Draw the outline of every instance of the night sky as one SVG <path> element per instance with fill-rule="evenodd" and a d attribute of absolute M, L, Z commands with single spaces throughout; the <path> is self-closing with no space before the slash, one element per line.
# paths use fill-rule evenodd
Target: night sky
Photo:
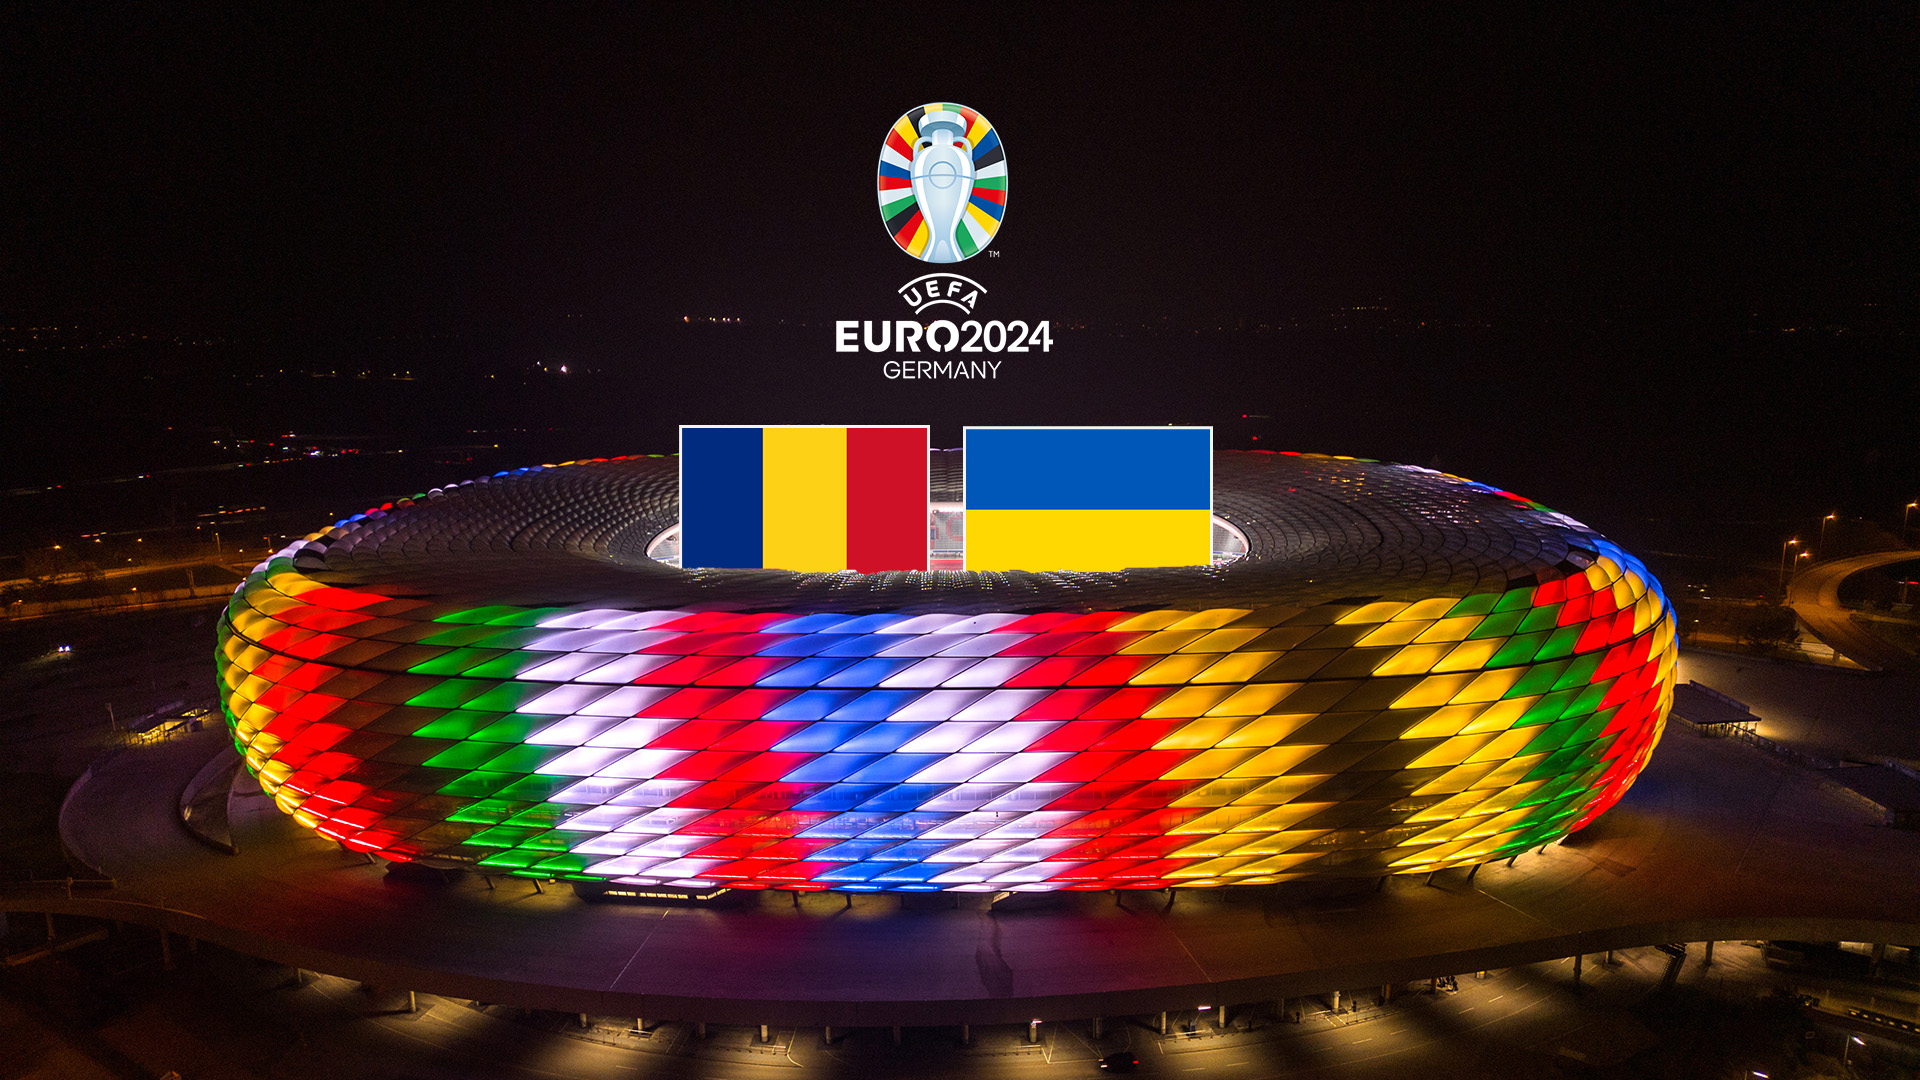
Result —
<path fill-rule="evenodd" d="M 1920 492 L 1915 409 L 1916 19 L 1912 5 L 1783 5 L 1631 12 L 1555 5 L 1125 6 L 667 8 L 560 5 L 68 5 L 13 5 L 0 23 L 0 311 L 10 323 L 295 340 L 304 335 L 449 331 L 511 341 L 538 357 L 550 331 L 578 319 L 605 352 L 630 341 L 635 431 L 650 439 L 680 421 L 1093 422 L 1220 422 L 1235 409 L 1277 416 L 1279 446 L 1436 460 L 1541 497 L 1625 505 L 1591 463 L 1627 460 L 1633 486 L 1707 488 L 1745 461 L 1799 473 L 1762 482 L 1734 512 L 1791 518 L 1835 492 L 1867 510 Z M 688 376 L 647 328 L 687 314 L 798 321 L 901 316 L 893 290 L 925 268 L 893 248 L 876 213 L 872 175 L 882 136 L 901 111 L 934 99 L 963 102 L 990 117 L 1008 148 L 1009 210 L 992 252 L 963 266 L 992 290 L 981 317 L 1177 327 L 1314 325 L 1336 309 L 1383 305 L 1408 343 L 1390 348 L 1225 342 L 1202 363 L 1156 362 L 1153 343 L 1088 337 L 992 387 L 900 387 L 834 358 L 825 328 L 777 346 L 741 342 L 721 375 Z M 1419 340 L 1420 323 L 1490 327 L 1498 341 Z M 1767 336 L 1812 331 L 1831 339 L 1810 353 Z"/>

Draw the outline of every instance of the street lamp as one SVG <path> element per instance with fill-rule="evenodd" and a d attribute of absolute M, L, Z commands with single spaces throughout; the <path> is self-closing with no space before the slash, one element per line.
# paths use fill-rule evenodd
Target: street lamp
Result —
<path fill-rule="evenodd" d="M 1902 530 L 1901 536 L 1903 544 L 1907 542 L 1908 530 L 1908 525 L 1911 515 L 1916 508 L 1920 508 L 1920 501 L 1907 503 L 1903 511 Z"/>
<path fill-rule="evenodd" d="M 1837 513 L 1831 513 L 1821 519 L 1820 547 L 1825 548 L 1825 540 L 1828 523 L 1837 519 Z"/>
<path fill-rule="evenodd" d="M 1788 576 L 1788 549 L 1801 543 L 1796 537 L 1783 542 L 1781 558 L 1781 588 L 1783 595 L 1783 604 Z"/>
<path fill-rule="evenodd" d="M 1864 1040 L 1857 1036 L 1850 1036 L 1845 1046 L 1843 1053 L 1843 1065 L 1850 1066 L 1850 1054 L 1853 1045 L 1864 1045 Z"/>

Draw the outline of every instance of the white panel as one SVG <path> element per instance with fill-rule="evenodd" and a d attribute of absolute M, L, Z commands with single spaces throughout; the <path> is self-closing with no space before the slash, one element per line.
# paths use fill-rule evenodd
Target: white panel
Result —
<path fill-rule="evenodd" d="M 1024 750 L 1045 735 L 1064 725 L 1066 721 L 1014 721 L 1003 724 L 965 748 L 968 752 L 985 753 L 1010 753 Z"/>
<path fill-rule="evenodd" d="M 996 657 L 981 660 L 949 679 L 944 685 L 951 687 L 975 687 L 996 688 L 1001 687 L 1020 673 L 1040 662 L 1044 658 L 1032 657 Z"/>
<path fill-rule="evenodd" d="M 635 749 L 645 746 L 661 734 L 683 724 L 684 720 L 651 719 L 637 718 L 618 722 L 616 726 L 594 737 L 588 744 L 596 746 L 609 746 Z"/>
<path fill-rule="evenodd" d="M 994 691 L 962 712 L 954 715 L 953 719 L 965 721 L 1009 721 L 1053 692 L 1047 689 L 1025 690 L 1009 690 L 1003 689 Z M 933 691 L 940 694 L 946 691 Z"/>
<path fill-rule="evenodd" d="M 930 688 L 942 685 L 979 662 L 971 659 L 957 658 L 953 659 L 927 659 L 881 682 L 880 686 L 884 688 Z"/>
<path fill-rule="evenodd" d="M 913 701 L 902 709 L 887 717 L 887 722 L 940 722 L 948 719 L 961 710 L 978 701 L 983 695 L 981 691 L 943 690 L 933 690 Z"/>
<path fill-rule="evenodd" d="M 582 714 L 621 717 L 631 717 L 636 715 L 645 707 L 673 693 L 673 688 L 626 686 L 615 690 L 596 701 L 589 707 L 576 710 Z"/>
<path fill-rule="evenodd" d="M 599 775 L 618 778 L 649 779 L 694 753 L 690 750 L 638 750 L 602 770 Z"/>
<path fill-rule="evenodd" d="M 943 655 L 984 657 L 996 655 L 1000 651 L 1027 639 L 1033 634 L 982 634 L 950 646 Z"/>
<path fill-rule="evenodd" d="M 996 728 L 995 723 L 966 723 L 947 721 L 918 736 L 901 747 L 899 753 L 953 753 Z"/>
<path fill-rule="evenodd" d="M 967 781 L 1003 759 L 1004 755 L 990 754 L 951 754 L 910 777 L 907 783 L 959 783 Z"/>
<path fill-rule="evenodd" d="M 1015 754 L 975 778 L 981 782 L 999 782 L 1028 781 L 1074 756 L 1071 752 L 1052 753 L 1023 753 Z"/>

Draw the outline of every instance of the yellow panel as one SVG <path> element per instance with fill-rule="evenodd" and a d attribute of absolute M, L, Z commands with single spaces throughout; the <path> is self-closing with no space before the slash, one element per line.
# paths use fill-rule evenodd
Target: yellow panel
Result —
<path fill-rule="evenodd" d="M 1200 683 L 1245 683 L 1283 654 L 1279 652 L 1261 652 L 1230 653 L 1191 681 Z"/>
<path fill-rule="evenodd" d="M 1234 628 L 1213 630 L 1197 641 L 1180 649 L 1181 652 L 1207 653 L 1227 653 L 1239 648 L 1268 631 L 1266 627 Z M 1183 623 L 1179 629 L 1190 629 L 1194 628 Z"/>
<path fill-rule="evenodd" d="M 1200 752 L 1164 774 L 1163 779 L 1172 780 L 1197 779 L 1209 779 L 1231 775 L 1233 769 L 1257 754 L 1269 754 L 1271 750 L 1263 752 L 1250 748 L 1217 748 Z"/>
<path fill-rule="evenodd" d="M 1404 645 L 1410 643 L 1430 625 L 1427 621 L 1396 621 L 1382 624 L 1364 636 L 1356 643 L 1358 647 L 1378 647 Z"/>
<path fill-rule="evenodd" d="M 1111 631 L 1122 632 L 1157 631 L 1171 627 L 1189 617 L 1194 613 L 1166 610 L 1160 610 L 1141 613 L 1124 620 L 1110 628 Z"/>
<path fill-rule="evenodd" d="M 1496 766 L 1472 786 L 1478 789 L 1487 789 L 1504 787 L 1516 782 L 1546 759 L 1550 755 L 1543 753 L 1539 753 L 1514 758 Z M 1477 766 L 1494 764 L 1493 763 L 1473 763 Z"/>
<path fill-rule="evenodd" d="M 1474 677 L 1473 681 L 1450 700 L 1449 704 L 1461 704 L 1496 701 L 1518 682 L 1527 669 L 1523 668 L 1505 668 L 1489 671 L 1485 671 Z"/>
<path fill-rule="evenodd" d="M 1172 625 L 1170 629 L 1189 630 L 1193 629 L 1212 630 L 1226 626 L 1251 613 L 1252 609 L 1232 608 L 1217 608 L 1196 612 Z M 1249 640 L 1260 633 L 1264 632 L 1265 628 L 1251 630 Z"/>
<path fill-rule="evenodd" d="M 1340 625 L 1379 623 L 1384 622 L 1401 613 L 1409 605 L 1404 602 L 1376 602 L 1364 605 L 1343 616 L 1336 623 Z"/>
<path fill-rule="evenodd" d="M 1177 826 L 1169 830 L 1169 835 L 1210 835 L 1233 830 L 1237 826 L 1268 811 L 1264 806 L 1226 806 L 1214 810 L 1184 825 Z"/>
<path fill-rule="evenodd" d="M 1446 644 L 1409 645 L 1381 662 L 1371 673 L 1376 676 L 1389 676 L 1419 674 L 1426 674 L 1452 650 L 1453 646 Z"/>
<path fill-rule="evenodd" d="M 1178 690 L 1168 697 L 1141 714 L 1143 718 L 1156 719 L 1204 716 L 1234 690 L 1227 686 L 1188 686 Z"/>
<path fill-rule="evenodd" d="M 1471 812 L 1487 797 L 1485 791 L 1465 790 L 1412 815 L 1407 820 L 1411 823 L 1446 821 L 1454 820 Z"/>
<path fill-rule="evenodd" d="M 1320 856 L 1321 852 L 1305 852 L 1280 854 L 1262 860 L 1258 863 L 1242 866 L 1241 871 L 1249 873 L 1264 873 L 1279 872 Z"/>
<path fill-rule="evenodd" d="M 1426 718 L 1416 723 L 1403 732 L 1400 738 L 1443 738 L 1458 734 L 1480 714 L 1485 705 L 1450 705 L 1441 708 Z"/>
<path fill-rule="evenodd" d="M 1170 853 L 1171 857 L 1195 857 L 1212 858 L 1227 854 L 1245 843 L 1246 837 L 1240 834 L 1217 834 L 1195 839 L 1193 843 L 1189 844 Z"/>
<path fill-rule="evenodd" d="M 1223 808 L 1236 803 L 1256 793 L 1263 785 L 1261 778 L 1224 778 L 1209 781 L 1173 801 L 1170 806 L 1185 808 Z"/>
<path fill-rule="evenodd" d="M 1154 633 L 1119 650 L 1119 655 L 1169 655 L 1205 636 L 1205 630 L 1179 630 L 1169 629 Z"/>
<path fill-rule="evenodd" d="M 1473 761 L 1503 761 L 1514 756 L 1527 746 L 1538 733 L 1539 728 L 1527 727 L 1507 730 L 1497 735 L 1469 759 Z"/>
<path fill-rule="evenodd" d="M 799 572 L 835 572 L 847 569 L 847 434 L 844 428 L 796 428 L 770 427 L 763 431 L 763 566 Z"/>
<path fill-rule="evenodd" d="M 1241 717 L 1197 719 L 1177 729 L 1155 744 L 1152 749 L 1210 749 L 1221 745 L 1223 740 L 1248 722 L 1246 718 Z"/>
<path fill-rule="evenodd" d="M 1208 711 L 1208 716 L 1247 716 L 1265 713 L 1301 687 L 1303 683 L 1259 683 L 1245 686 L 1235 690 L 1219 704 Z"/>
<path fill-rule="evenodd" d="M 1280 806 L 1288 803 L 1327 779 L 1326 775 L 1307 774 L 1281 776 L 1262 785 L 1237 801 L 1242 804 Z"/>
<path fill-rule="evenodd" d="M 1441 794 L 1453 794 L 1466 791 L 1477 786 L 1496 766 L 1491 763 L 1470 763 L 1462 765 L 1421 787 L 1413 794 L 1421 796 Z"/>
<path fill-rule="evenodd" d="M 1060 510 L 1020 509 L 968 510 L 966 526 L 966 565 L 970 571 L 1034 570 L 1112 571 L 1139 567 L 1204 566 L 1211 562 L 1211 517 L 1205 508 L 1132 510 L 1086 509 Z"/>
<path fill-rule="evenodd" d="M 1420 643 L 1455 642 L 1464 640 L 1485 616 L 1473 615 L 1441 619 L 1437 621 L 1415 640 Z"/>
<path fill-rule="evenodd" d="M 895 133 L 899 135 L 902 140 L 910 146 L 917 140 L 918 134 L 909 118 L 903 115 L 893 128 Z"/>
<path fill-rule="evenodd" d="M 1482 805 L 1476 808 L 1476 813 L 1505 813 L 1545 785 L 1545 780 L 1517 784 L 1492 794 Z"/>
<path fill-rule="evenodd" d="M 1461 731 L 1465 734 L 1476 734 L 1506 730 L 1522 717 L 1529 708 L 1540 699 L 1538 695 L 1518 698 L 1506 699 L 1487 705 L 1477 719 Z"/>
<path fill-rule="evenodd" d="M 910 254 L 917 256 L 922 255 L 926 249 L 930 238 L 930 230 L 923 217 L 919 223 L 913 236 L 908 243 L 907 248 Z"/>
<path fill-rule="evenodd" d="M 1263 747 L 1277 745 L 1280 741 L 1316 718 L 1320 714 L 1308 713 L 1262 715 L 1221 741 L 1222 746 L 1256 746 Z M 1220 711 L 1217 707 L 1213 714 L 1220 715 Z"/>
<path fill-rule="evenodd" d="M 1275 746 L 1259 752 L 1257 756 L 1238 764 L 1224 775 L 1237 778 L 1242 777 L 1283 776 L 1290 770 L 1326 746 L 1310 744 L 1294 746 Z M 1254 753 L 1250 750 L 1233 752 Z"/>
<path fill-rule="evenodd" d="M 1507 638 L 1487 638 L 1478 640 L 1462 642 L 1433 667 L 1435 672 L 1478 670 L 1485 668 L 1501 646 L 1505 644 Z"/>
<path fill-rule="evenodd" d="M 1395 617 L 1394 621 L 1429 621 L 1441 618 L 1459 602 L 1459 598 L 1438 597 L 1419 601 L 1412 604 Z"/>
<path fill-rule="evenodd" d="M 1493 736 L 1456 736 L 1437 746 L 1409 764 L 1408 769 L 1450 767 L 1464 763 L 1483 745 L 1489 741 Z"/>
<path fill-rule="evenodd" d="M 1166 876 L 1171 879 L 1209 878 L 1232 872 L 1234 868 L 1251 861 L 1246 857 L 1239 858 L 1219 858 L 1203 863 L 1169 872 Z"/>
<path fill-rule="evenodd" d="M 1613 584 L 1611 591 L 1615 607 L 1622 609 L 1630 607 L 1636 599 L 1634 592 L 1630 583 L 1623 578 Z"/>
<path fill-rule="evenodd" d="M 1430 675 L 1392 704 L 1392 708 L 1415 708 L 1445 705 L 1471 681 L 1472 676 L 1463 674 L 1446 674 L 1442 675 Z"/>
<path fill-rule="evenodd" d="M 1211 665 L 1219 658 L 1217 654 L 1184 654 L 1165 657 L 1128 681 L 1128 685 L 1183 685 L 1193 681 L 1197 675 Z"/>

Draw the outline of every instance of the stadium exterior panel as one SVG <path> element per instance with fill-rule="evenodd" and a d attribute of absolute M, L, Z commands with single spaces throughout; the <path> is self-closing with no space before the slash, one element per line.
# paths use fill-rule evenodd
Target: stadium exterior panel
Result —
<path fill-rule="evenodd" d="M 1503 858 L 1567 835 L 1616 803 L 1648 760 L 1671 704 L 1676 648 L 1672 610 L 1643 564 L 1582 524 L 1518 496 L 1431 470 L 1313 454 L 1225 453 L 1216 456 L 1215 514 L 1246 539 L 1246 554 L 1218 565 L 1088 573 L 682 571 L 648 556 L 677 519 L 674 458 L 626 458 L 520 470 L 421 494 L 338 523 L 270 557 L 238 589 L 221 623 L 217 664 L 227 719 L 248 768 L 286 813 L 341 844 L 386 858 L 631 887 L 1002 891 L 1264 884 L 1302 877 L 1418 872 Z M 959 501 L 958 454 L 934 453 L 930 501 Z"/>

